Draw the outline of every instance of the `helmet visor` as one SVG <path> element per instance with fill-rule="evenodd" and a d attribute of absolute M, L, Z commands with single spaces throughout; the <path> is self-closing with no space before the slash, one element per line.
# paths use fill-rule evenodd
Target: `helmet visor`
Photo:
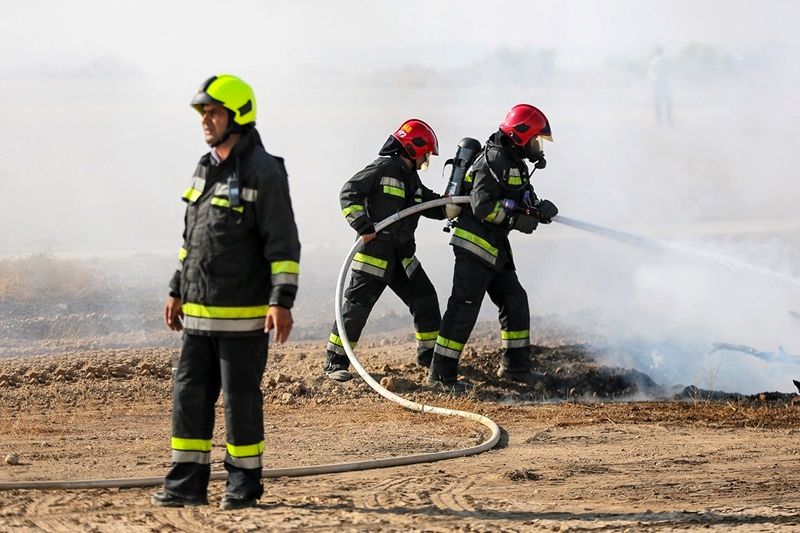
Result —
<path fill-rule="evenodd" d="M 543 151 L 543 140 L 541 136 L 535 136 L 530 138 L 524 150 L 528 153 L 534 153 Z"/>
<path fill-rule="evenodd" d="M 424 155 L 422 163 L 420 165 L 420 170 L 424 172 L 428 170 L 430 162 L 431 154 L 433 152 L 428 152 Z"/>
<path fill-rule="evenodd" d="M 208 94 L 206 92 L 200 91 L 192 99 L 190 105 L 197 111 L 202 114 L 203 110 L 203 106 L 207 104 L 215 104 L 224 105 L 222 102 L 212 97 Z"/>

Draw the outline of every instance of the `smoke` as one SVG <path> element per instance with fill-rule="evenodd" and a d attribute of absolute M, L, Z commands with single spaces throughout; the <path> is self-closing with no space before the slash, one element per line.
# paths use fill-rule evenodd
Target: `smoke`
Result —
<path fill-rule="evenodd" d="M 569 9 L 553 3 L 513 1 L 496 11 L 477 1 L 433 4 L 414 0 L 401 9 L 393 2 L 240 2 L 223 13 L 211 2 L 114 5 L 98 1 L 30 3 L 8 6 L 0 25 L 0 51 L 5 59 L 0 95 L 6 107 L 0 131 L 0 173 L 6 200 L 0 214 L 0 253 L 149 252 L 175 256 L 184 212 L 179 198 L 204 147 L 197 120 L 187 103 L 198 84 L 213 72 L 233 72 L 251 82 L 259 99 L 259 128 L 269 151 L 285 157 L 304 250 L 303 284 L 297 306 L 331 318 L 334 275 L 354 236 L 341 217 L 337 200 L 341 183 L 373 159 L 387 134 L 412 115 L 424 119 L 437 130 L 442 155 L 423 178 L 433 190 L 443 190 L 440 167 L 464 135 L 486 140 L 511 105 L 527 100 L 543 109 L 552 122 L 556 143 L 547 147 L 548 167 L 533 176 L 538 194 L 557 203 L 563 215 L 684 246 L 796 277 L 800 268 L 797 208 L 800 154 L 794 147 L 800 116 L 792 91 L 800 82 L 796 2 L 771 2 L 767 10 L 746 1 L 673 2 L 662 6 L 621 1 L 572 3 Z M 512 236 L 518 270 L 536 315 L 557 314 L 578 331 L 602 337 L 610 363 L 633 365 L 668 383 L 708 385 L 744 392 L 766 388 L 790 390 L 794 367 L 762 363 L 745 354 L 709 352 L 714 342 L 742 343 L 761 350 L 799 353 L 798 322 L 787 313 L 800 307 L 797 289 L 754 274 L 699 264 L 583 234 L 554 224 L 528 236 Z M 452 255 L 439 222 L 423 221 L 418 232 L 419 255 L 446 304 L 452 276 Z M 666 85 L 673 117 L 656 120 L 655 99 L 660 78 Z M 375 311 L 405 313 L 396 299 L 387 295 Z M 663 52 L 663 70 L 654 74 L 653 59 L 659 46 Z M 495 310 L 487 298 L 481 318 L 494 320 Z"/>

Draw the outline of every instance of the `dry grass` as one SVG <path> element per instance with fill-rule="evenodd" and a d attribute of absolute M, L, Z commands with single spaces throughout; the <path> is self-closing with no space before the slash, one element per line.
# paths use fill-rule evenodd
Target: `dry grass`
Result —
<path fill-rule="evenodd" d="M 24 258 L 0 260 L 0 302 L 17 303 L 80 299 L 91 294 L 95 286 L 95 273 L 84 264 L 78 261 L 57 258 L 50 254 L 43 253 Z"/>

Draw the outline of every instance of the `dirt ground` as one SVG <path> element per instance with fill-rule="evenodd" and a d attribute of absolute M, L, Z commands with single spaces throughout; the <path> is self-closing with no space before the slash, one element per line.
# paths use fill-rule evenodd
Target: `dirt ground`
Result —
<path fill-rule="evenodd" d="M 638 395 L 653 387 L 645 376 L 595 367 L 579 345 L 541 349 L 540 357 L 547 379 L 539 387 L 506 386 L 492 376 L 498 349 L 495 342 L 477 340 L 465 354 L 465 376 L 478 386 L 467 398 L 453 398 L 422 387 L 424 373 L 409 362 L 414 346 L 407 338 L 387 336 L 361 341 L 364 367 L 412 400 L 479 412 L 493 418 L 504 430 L 499 447 L 482 455 L 434 463 L 352 473 L 266 480 L 266 492 L 258 508 L 232 512 L 218 510 L 225 482 L 211 482 L 209 507 L 164 510 L 149 503 L 153 488 L 58 491 L 0 490 L 0 529 L 19 531 L 263 531 L 271 530 L 418 531 L 665 531 L 702 528 L 749 531 L 795 531 L 800 528 L 799 409 L 792 394 L 712 399 L 699 390 L 661 401 L 613 401 L 615 397 Z M 163 476 L 169 464 L 171 347 L 109 350 L 80 350 L 45 356 L 0 359 L 0 456 L 16 453 L 20 464 L 0 466 L 0 481 Z M 267 435 L 266 468 L 273 468 L 370 459 L 475 445 L 489 435 L 484 427 L 469 421 L 407 411 L 383 400 L 359 379 L 341 385 L 324 379 L 319 372 L 321 344 L 304 342 L 273 348 L 264 384 Z M 214 470 L 221 470 L 225 433 L 220 422 L 215 435 Z"/>

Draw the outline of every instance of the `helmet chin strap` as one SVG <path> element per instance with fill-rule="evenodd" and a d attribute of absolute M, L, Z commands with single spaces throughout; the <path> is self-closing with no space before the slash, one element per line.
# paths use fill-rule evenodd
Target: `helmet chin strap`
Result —
<path fill-rule="evenodd" d="M 210 147 L 215 148 L 220 145 L 227 141 L 232 133 L 234 133 L 232 125 L 233 124 L 232 119 L 230 112 L 229 113 L 229 121 L 228 125 L 226 129 L 221 137 L 213 141 L 208 143 Z"/>
<path fill-rule="evenodd" d="M 208 143 L 210 147 L 214 148 L 222 144 L 228 140 L 232 134 L 243 134 L 255 124 L 253 122 L 246 125 L 239 125 L 234 122 L 234 115 L 229 109 L 228 111 L 229 119 L 228 126 L 223 134 L 219 139 L 212 142 L 213 143 Z"/>

